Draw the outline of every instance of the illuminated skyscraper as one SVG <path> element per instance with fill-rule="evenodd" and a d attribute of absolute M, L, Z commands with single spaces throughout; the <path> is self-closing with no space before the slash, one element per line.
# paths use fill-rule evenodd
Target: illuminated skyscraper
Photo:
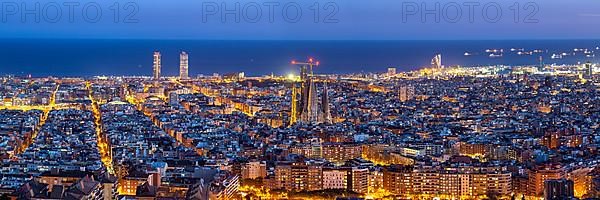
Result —
<path fill-rule="evenodd" d="M 587 78 L 591 78 L 593 75 L 593 66 L 591 62 L 587 62 L 585 65 L 585 75 Z"/>
<path fill-rule="evenodd" d="M 189 65 L 188 60 L 188 55 L 184 50 L 180 55 L 180 67 L 179 71 L 180 79 L 187 79 L 189 78 L 188 69 Z"/>
<path fill-rule="evenodd" d="M 433 68 L 438 69 L 442 69 L 443 67 L 442 63 L 442 59 L 441 54 L 436 54 L 432 60 L 431 63 Z"/>
<path fill-rule="evenodd" d="M 153 70 L 153 78 L 156 80 L 160 79 L 161 73 L 161 56 L 160 52 L 156 51 L 154 53 Z"/>
<path fill-rule="evenodd" d="M 396 68 L 388 68 L 387 70 L 387 74 L 388 76 L 392 76 L 396 75 Z"/>

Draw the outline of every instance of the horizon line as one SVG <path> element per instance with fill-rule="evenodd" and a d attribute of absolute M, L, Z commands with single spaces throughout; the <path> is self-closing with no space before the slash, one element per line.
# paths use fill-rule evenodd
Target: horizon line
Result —
<path fill-rule="evenodd" d="M 129 38 L 119 37 L 111 38 L 89 37 L 0 37 L 0 40 L 9 40 L 13 39 L 24 40 L 131 40 L 174 41 L 375 41 L 373 42 L 380 41 L 552 41 L 561 40 L 566 41 L 585 40 L 589 41 L 594 40 L 600 41 L 600 38 L 494 38 L 465 39 L 459 38 L 428 39 L 333 39 L 280 39 L 282 38 L 274 39 L 244 39 L 234 38 L 230 39 L 218 38 L 147 38 Z"/>

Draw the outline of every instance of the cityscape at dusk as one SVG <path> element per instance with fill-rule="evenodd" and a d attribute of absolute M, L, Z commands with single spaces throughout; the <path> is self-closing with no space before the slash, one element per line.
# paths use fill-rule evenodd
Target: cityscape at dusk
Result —
<path fill-rule="evenodd" d="M 600 3 L 592 0 L 505 1 L 407 1 L 385 0 L 363 1 L 194 1 L 190 0 L 104 1 L 75 1 L 17 0 L 0 3 L 0 144 L 0 200 L 180 200 L 600 200 L 600 59 Z"/>

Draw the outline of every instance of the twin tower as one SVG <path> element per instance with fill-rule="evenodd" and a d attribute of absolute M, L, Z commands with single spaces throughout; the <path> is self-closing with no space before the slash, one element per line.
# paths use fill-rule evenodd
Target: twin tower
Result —
<path fill-rule="evenodd" d="M 187 79 L 189 78 L 189 74 L 188 67 L 189 69 L 188 55 L 184 50 L 180 53 L 180 57 L 179 78 L 182 79 Z M 157 51 L 154 52 L 153 73 L 153 78 L 158 81 L 161 77 L 161 53 Z"/>

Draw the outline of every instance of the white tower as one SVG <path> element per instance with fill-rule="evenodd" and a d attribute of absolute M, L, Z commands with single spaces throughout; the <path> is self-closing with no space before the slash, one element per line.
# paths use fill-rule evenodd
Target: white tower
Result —
<path fill-rule="evenodd" d="M 156 51 L 154 53 L 153 70 L 153 78 L 156 80 L 160 79 L 161 73 L 161 56 L 160 52 Z"/>
<path fill-rule="evenodd" d="M 432 60 L 431 65 L 432 63 L 432 67 L 436 69 L 440 69 L 443 68 L 442 62 L 442 58 L 441 54 L 436 54 Z"/>
<path fill-rule="evenodd" d="M 189 65 L 188 60 L 188 55 L 184 50 L 180 55 L 180 79 L 187 79 L 189 78 L 188 69 Z"/>

